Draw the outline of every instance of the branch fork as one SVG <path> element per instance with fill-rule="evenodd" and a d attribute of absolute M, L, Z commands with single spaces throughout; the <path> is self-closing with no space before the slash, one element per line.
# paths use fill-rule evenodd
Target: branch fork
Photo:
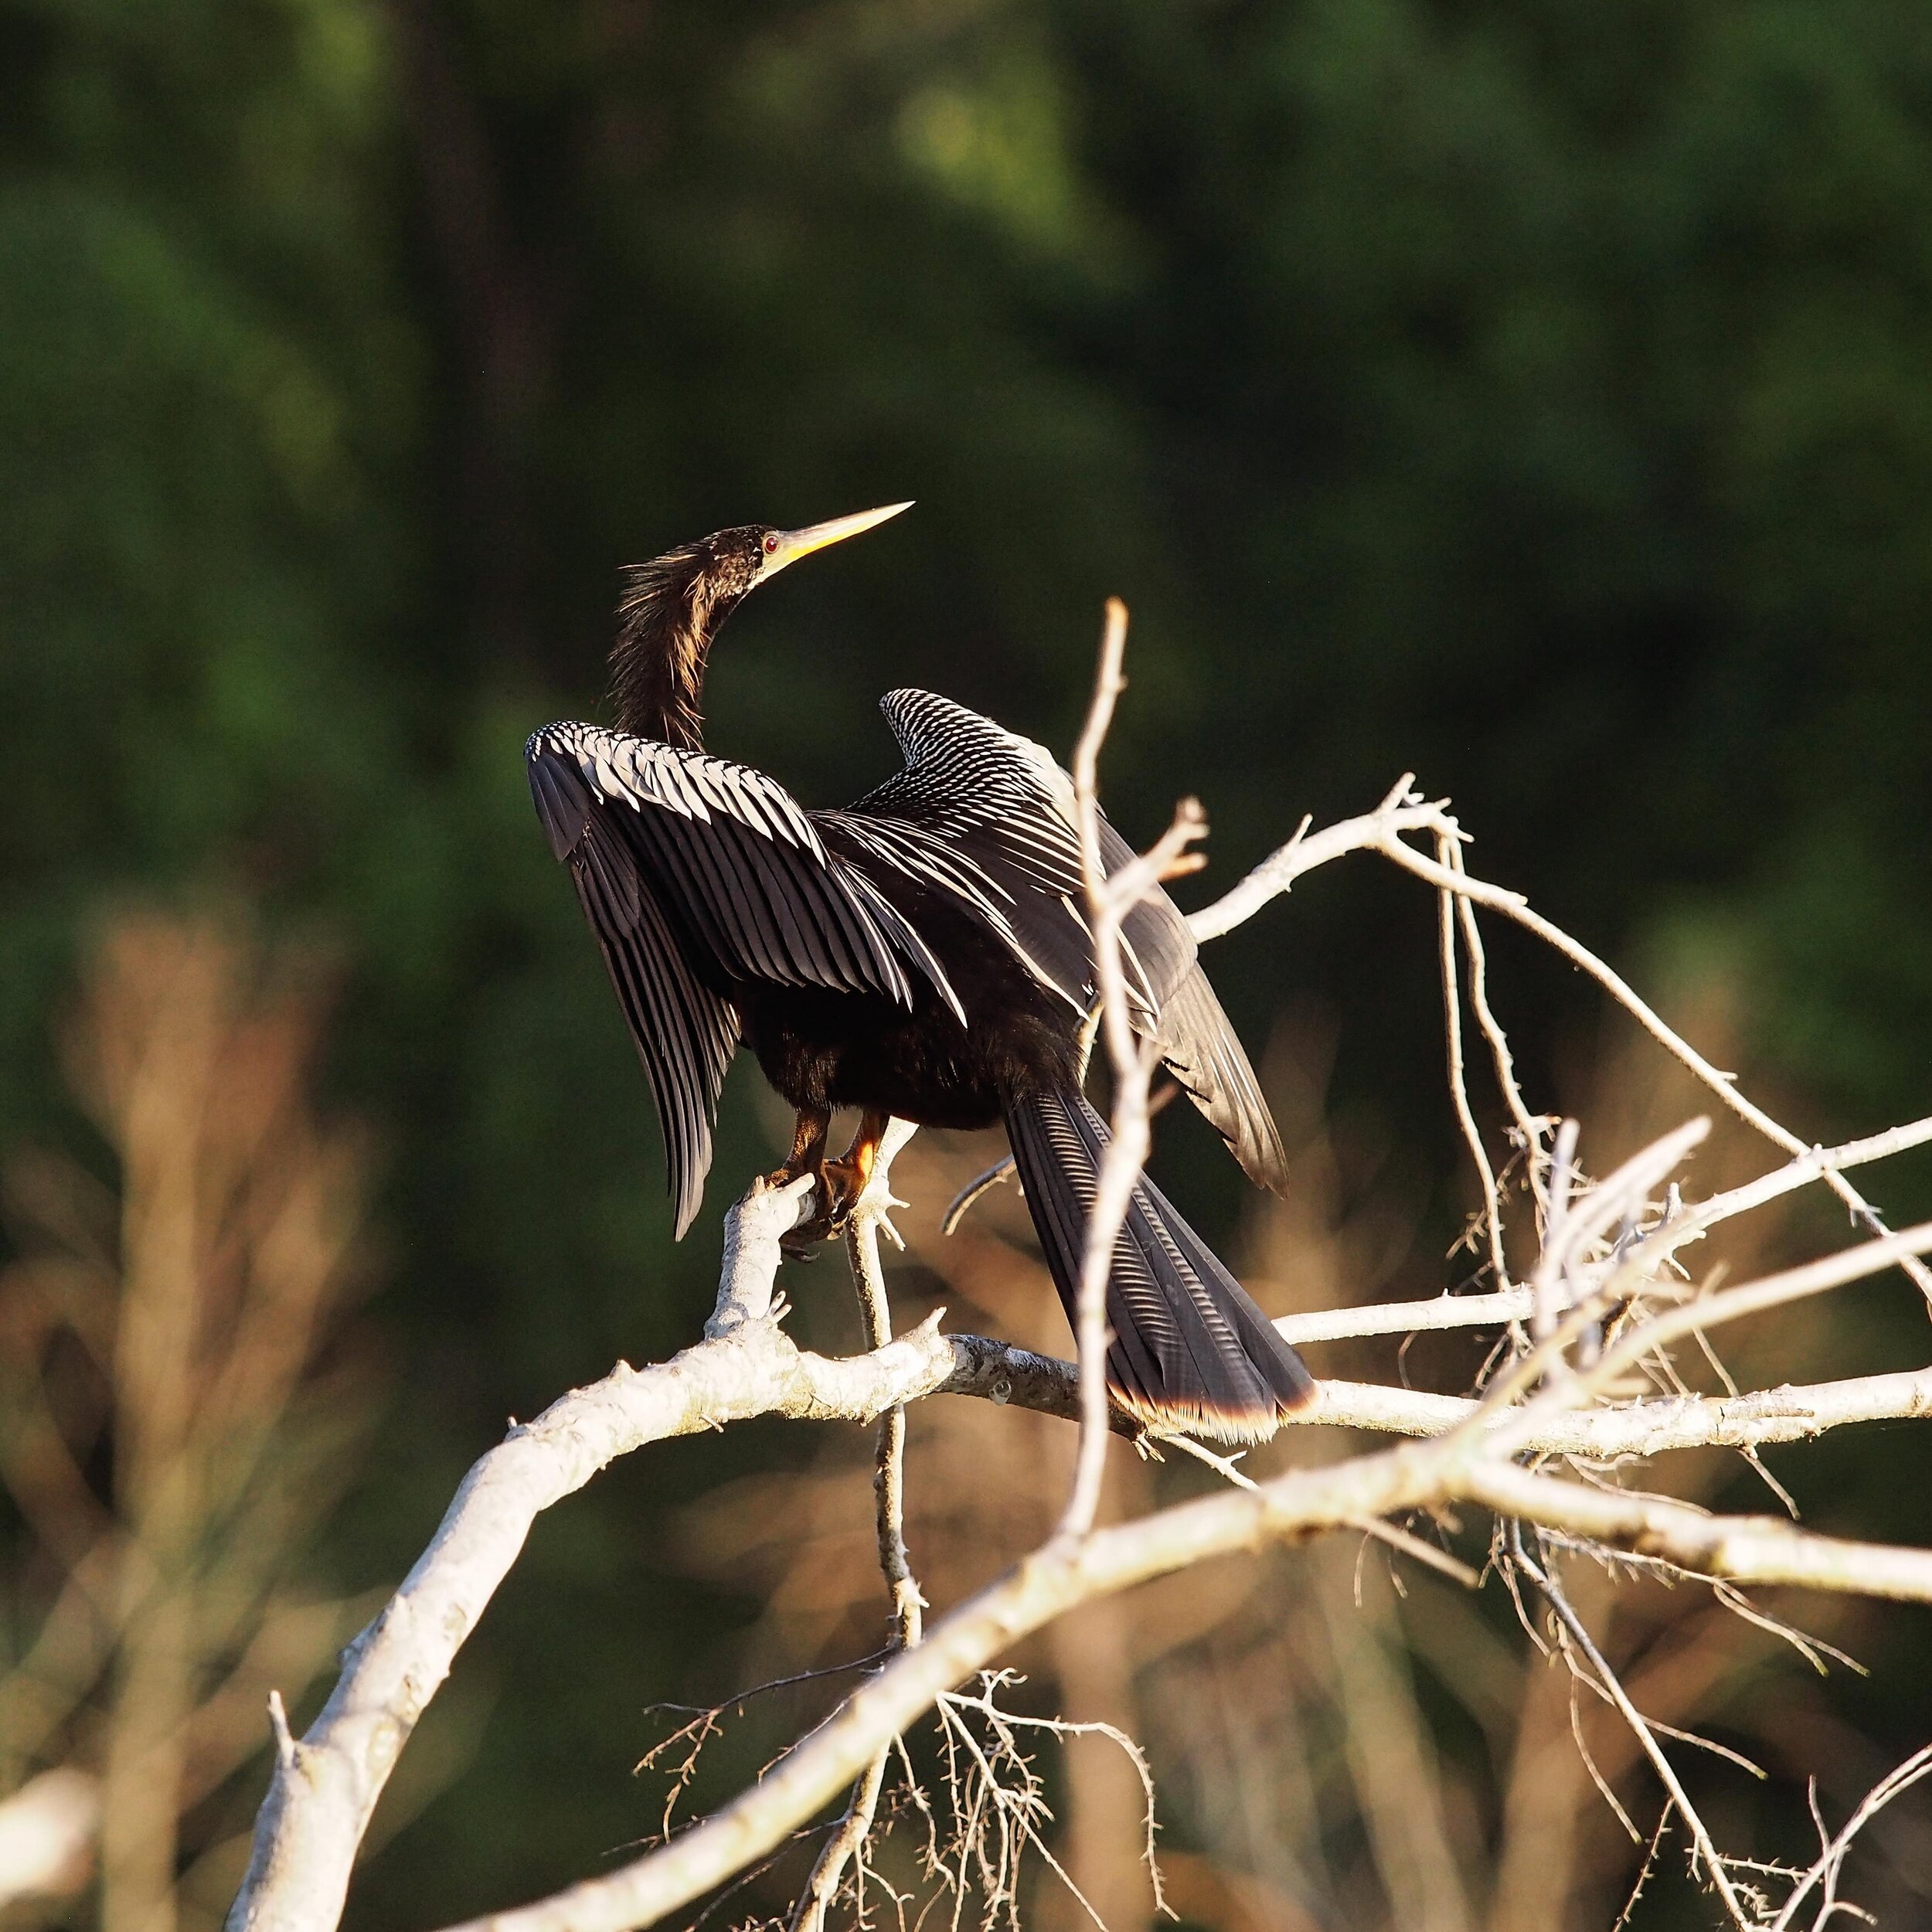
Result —
<path fill-rule="evenodd" d="M 889 1652 L 829 1718 L 721 1810 L 653 1852 L 550 1898 L 454 1932 L 622 1932 L 655 1923 L 757 1862 L 843 1794 L 845 1802 L 799 1902 L 794 1926 L 819 1932 L 848 1879 L 863 1906 L 868 1847 L 890 1753 L 903 1733 L 1021 1638 L 1079 1604 L 1222 1553 L 1359 1526 L 1406 1546 L 1388 1519 L 1471 1503 L 1601 1553 L 1622 1551 L 1689 1574 L 1932 1602 L 1932 1553 L 1822 1537 L 1777 1519 L 1727 1517 L 1522 1466 L 1522 1458 L 1558 1456 L 1598 1467 L 1679 1447 L 1788 1441 L 1855 1420 L 1932 1413 L 1932 1370 L 1713 1398 L 1687 1389 L 1640 1403 L 1605 1400 L 1621 1375 L 1668 1365 L 1668 1343 L 1899 1265 L 1932 1297 L 1932 1224 L 1891 1236 L 1845 1171 L 1932 1138 L 1932 1121 L 1825 1151 L 1791 1135 L 1672 1032 L 1606 964 L 1510 893 L 1468 874 L 1461 825 L 1403 776 L 1372 812 L 1312 833 L 1308 823 L 1192 925 L 1202 941 L 1231 929 L 1318 866 L 1362 850 L 1393 861 L 1437 893 L 1452 1097 L 1481 1184 L 1494 1293 L 1291 1318 L 1279 1325 L 1291 1342 L 1478 1325 L 1505 1328 L 1513 1345 L 1480 1400 L 1325 1380 L 1301 1420 L 1409 1434 L 1420 1439 L 1257 1483 L 1216 1457 L 1230 1487 L 1117 1526 L 1094 1526 L 1107 1434 L 1138 1433 L 1107 1400 L 1106 1262 L 1148 1144 L 1148 1059 L 1133 1035 L 1118 952 L 1119 920 L 1138 896 L 1190 860 L 1202 821 L 1185 807 L 1153 853 L 1107 880 L 1098 862 L 1096 760 L 1121 679 L 1125 611 L 1111 604 L 1096 700 L 1075 760 L 1075 797 L 1100 995 L 1098 1022 L 1115 1070 L 1114 1135 L 1093 1214 L 1078 1307 L 1077 1366 L 980 1338 L 940 1335 L 938 1314 L 894 1338 L 877 1253 L 891 1229 L 890 1159 L 911 1131 L 895 1122 L 845 1234 L 867 1335 L 865 1353 L 839 1361 L 801 1351 L 784 1332 L 776 1281 L 783 1238 L 813 1212 L 811 1180 L 754 1188 L 727 1213 L 719 1297 L 702 1341 L 666 1363 L 614 1370 L 517 1428 L 472 1467 L 429 1546 L 390 1603 L 347 1651 L 335 1693 L 300 1741 L 273 1699 L 274 1768 L 229 1932 L 334 1932 L 358 1846 L 396 1757 L 542 1510 L 580 1488 L 614 1458 L 653 1441 L 761 1414 L 879 1423 L 874 1488 Z M 1529 1111 L 1488 998 L 1478 908 L 1512 918 L 1594 977 L 1724 1103 L 1793 1158 L 1757 1182 L 1686 1209 L 1668 1179 L 1704 1127 L 1692 1122 L 1592 1189 L 1577 1165 L 1576 1135 Z M 962 1393 L 1079 1420 L 1077 1473 L 1056 1533 L 1009 1573 L 930 1624 L 903 1536 L 905 1406 L 930 1393 Z M 1807 1267 L 1689 1299 L 1664 1275 L 1675 1252 L 1713 1226 L 1815 1180 L 1832 1187 L 1872 1238 Z M 1465 998 L 1486 1048 L 1540 1223 L 1539 1260 L 1520 1287 L 1505 1268 L 1498 1182 L 1468 1100 L 1461 1025 Z M 1733 1925 L 1760 1932 L 1702 1825 L 1647 1730 L 1641 1733 Z M 1850 1832 L 1927 1766 L 1916 1760 L 1873 1795 L 1803 1878 L 1775 1923 L 1786 1927 L 1808 1889 L 1831 1896 Z M 1589 1658 L 1613 1702 L 1621 1695 L 1579 1622 L 1564 1649 Z M 1563 1613 L 1554 1574 L 1525 1556 L 1521 1571 Z"/>

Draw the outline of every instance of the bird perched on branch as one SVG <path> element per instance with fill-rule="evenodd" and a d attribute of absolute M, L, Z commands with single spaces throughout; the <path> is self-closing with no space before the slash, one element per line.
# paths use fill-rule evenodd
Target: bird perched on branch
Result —
<path fill-rule="evenodd" d="M 679 1236 L 699 1206 L 723 1074 L 741 1040 L 798 1116 L 793 1149 L 776 1178 L 818 1177 L 818 1234 L 836 1232 L 863 1189 L 889 1117 L 955 1130 L 1004 1124 L 1049 1267 L 1071 1319 L 1106 1126 L 1082 1094 L 1082 1026 L 1097 996 L 1071 782 L 1044 749 L 941 697 L 912 689 L 889 693 L 882 707 L 905 755 L 905 769 L 844 810 L 806 810 L 773 777 L 705 751 L 699 707 L 708 657 L 721 625 L 747 594 L 801 558 L 898 515 L 904 503 L 791 532 L 754 526 L 722 531 L 628 571 L 611 658 L 617 729 L 559 722 L 533 734 L 526 751 L 533 798 L 557 859 L 568 863 L 652 1089 L 662 1126 Z M 1117 1400 L 1148 1424 L 1240 1440 L 1263 1438 L 1312 1386 L 1298 1356 L 1157 1188 L 1143 1177 L 1114 1250 L 1107 1298 L 1109 1383 Z M 1159 890 L 1124 919 L 1124 957 L 1135 1025 L 1258 1184 L 1279 1189 L 1285 1166 L 1279 1137 L 1247 1059 L 1200 967 L 1183 918 Z M 832 1114 L 859 1109 L 859 1131 L 844 1156 L 825 1158 Z M 1104 825 L 1102 860 L 1111 873 L 1131 853 Z"/>

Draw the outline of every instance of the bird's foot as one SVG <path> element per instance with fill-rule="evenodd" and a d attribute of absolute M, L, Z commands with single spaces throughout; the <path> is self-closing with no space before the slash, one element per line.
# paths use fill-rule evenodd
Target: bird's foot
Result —
<path fill-rule="evenodd" d="M 842 1235 L 848 1226 L 869 1179 L 870 1162 L 850 1155 L 825 1161 L 821 1175 L 821 1213 L 832 1235 Z"/>
<path fill-rule="evenodd" d="M 807 1107 L 798 1111 L 792 1148 L 785 1163 L 766 1178 L 766 1185 L 776 1188 L 788 1186 L 809 1173 L 816 1184 L 814 1197 L 818 1204 L 810 1219 L 781 1237 L 781 1249 L 791 1259 L 815 1260 L 818 1246 L 834 1231 L 821 1223 L 825 1219 L 825 1186 L 823 1175 L 825 1138 L 831 1117 L 825 1111 Z"/>
<path fill-rule="evenodd" d="M 868 1179 L 869 1164 L 849 1158 L 825 1160 L 818 1172 L 818 1206 L 811 1217 L 781 1236 L 781 1247 L 790 1259 L 814 1260 L 823 1243 L 844 1236 Z"/>
<path fill-rule="evenodd" d="M 782 1249 L 792 1259 L 810 1260 L 825 1242 L 844 1236 L 872 1175 L 880 1143 L 889 1121 L 885 1114 L 868 1110 L 850 1148 L 843 1156 L 825 1159 L 823 1154 L 826 1116 L 801 1111 L 791 1157 L 770 1179 L 773 1185 L 785 1185 L 809 1171 L 817 1180 L 816 1206 L 811 1217 L 781 1239 Z M 903 1246 L 888 1221 L 885 1226 L 896 1245 Z"/>
<path fill-rule="evenodd" d="M 794 1228 L 781 1237 L 780 1244 L 782 1253 L 787 1260 L 805 1263 L 815 1262 L 821 1251 L 823 1243 L 833 1238 L 835 1233 L 821 1214 L 815 1214 L 810 1220 Z"/>

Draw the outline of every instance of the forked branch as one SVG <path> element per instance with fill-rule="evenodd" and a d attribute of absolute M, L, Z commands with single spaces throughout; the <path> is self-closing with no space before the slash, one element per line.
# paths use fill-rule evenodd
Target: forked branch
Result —
<path fill-rule="evenodd" d="M 398 1753 L 520 1549 L 536 1514 L 578 1488 L 612 1459 L 652 1441 L 766 1413 L 809 1420 L 886 1419 L 876 1460 L 881 1559 L 893 1604 L 895 1654 L 752 1787 L 664 1846 L 543 1902 L 484 1920 L 496 1932 L 608 1932 L 652 1923 L 755 1864 L 845 1791 L 849 1802 L 804 1900 L 805 1921 L 818 1927 L 849 1869 L 859 1883 L 888 1750 L 910 1725 L 1030 1632 L 1081 1604 L 1215 1556 L 1461 1503 L 1699 1576 L 1932 1602 L 1932 1553 L 1822 1537 L 1781 1520 L 1720 1516 L 1522 1467 L 1519 1458 L 1557 1455 L 1600 1466 L 1681 1447 L 1787 1442 L 1852 1423 L 1932 1411 L 1932 1370 L 1739 1394 L 1628 1400 L 1615 1378 L 1728 1320 L 1903 1264 L 1923 1287 L 1932 1226 L 1888 1235 L 1846 1171 L 1932 1138 L 1926 1121 L 1832 1151 L 1807 1148 L 1679 1039 L 1594 954 L 1461 865 L 1462 833 L 1444 807 L 1416 799 L 1406 777 L 1372 814 L 1291 841 L 1193 924 L 1202 939 L 1228 930 L 1318 865 L 1363 849 L 1393 859 L 1437 890 L 1453 1086 L 1467 1077 L 1461 1029 L 1461 973 L 1528 1170 L 1541 1233 L 1537 1270 L 1518 1287 L 1504 1270 L 1498 1182 L 1464 1096 L 1458 1113 L 1482 1180 L 1494 1293 L 1294 1318 L 1279 1325 L 1291 1341 L 1532 1321 L 1479 1400 L 1330 1380 L 1301 1419 L 1427 1438 L 1220 1492 L 1103 1530 L 1092 1527 L 1105 1434 L 1138 1431 L 1105 1401 L 1100 1293 L 1082 1293 L 1079 1366 L 979 1338 L 941 1335 L 935 1317 L 894 1339 L 877 1299 L 865 1355 L 835 1361 L 799 1350 L 781 1331 L 774 1286 L 781 1237 L 808 1216 L 807 1186 L 754 1190 L 729 1213 L 718 1304 L 702 1342 L 667 1363 L 614 1372 L 515 1430 L 472 1468 L 427 1550 L 380 1617 L 350 1646 L 335 1694 L 302 1740 L 278 1724 L 277 1758 L 230 1932 L 332 1932 L 358 1845 Z M 1528 1114 L 1488 996 L 1476 907 L 1503 912 L 1591 973 L 1730 1107 L 1794 1157 L 1758 1180 L 1697 1205 L 1653 1199 L 1696 1135 L 1684 1129 L 1594 1189 L 1564 1156 L 1565 1184 L 1553 1191 L 1544 1122 Z M 932 1393 L 963 1393 L 1082 1420 L 1080 1475 L 1060 1536 L 927 1628 L 904 1551 L 902 1494 L 904 1405 Z M 1874 1238 L 1815 1263 L 1699 1298 L 1672 1270 L 1676 1252 L 1719 1222 L 1821 1179 L 1854 1208 Z M 1121 1014 L 1115 1066 L 1128 1100 L 1119 1191 L 1131 1189 L 1145 1141 L 1132 1136 L 1132 1072 L 1143 1063 L 1102 944 L 1103 1027 Z M 1182 823 L 1130 878 L 1088 873 L 1090 910 L 1101 932 L 1193 835 Z M 853 1250 L 861 1284 L 876 1292 L 876 1219 Z M 1748 1923 L 1717 1862 L 1712 1867 L 1734 1923 Z M 1083 810 L 1094 798 L 1091 755 L 1082 761 Z"/>

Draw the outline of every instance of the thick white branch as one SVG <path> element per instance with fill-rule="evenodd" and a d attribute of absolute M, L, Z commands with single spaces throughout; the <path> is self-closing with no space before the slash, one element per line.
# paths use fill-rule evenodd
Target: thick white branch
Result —
<path fill-rule="evenodd" d="M 1747 1448 L 1810 1440 L 1836 1428 L 1866 1422 L 1920 1419 L 1932 1415 L 1932 1368 L 1808 1385 L 1787 1385 L 1733 1396 L 1682 1396 L 1546 1416 L 1513 1440 L 1518 1452 L 1611 1462 L 1700 1447 Z M 1481 1406 L 1472 1398 L 1338 1379 L 1322 1379 L 1308 1402 L 1286 1420 L 1294 1426 L 1328 1426 L 1419 1438 L 1441 1435 L 1475 1417 Z M 954 1371 L 929 1393 L 971 1394 L 1069 1420 L 1078 1419 L 1077 1372 L 1073 1365 L 981 1337 L 951 1335 Z M 1115 1432 L 1133 1438 L 1142 1434 L 1135 1420 L 1115 1410 Z M 1522 1411 L 1505 1407 L 1495 1411 L 1490 1427 L 1515 1427 Z"/>
<path fill-rule="evenodd" d="M 1253 1547 L 1272 1537 L 1332 1527 L 1421 1503 L 1438 1488 L 1441 1445 L 1409 1446 L 1317 1471 L 1299 1471 L 1258 1490 L 1233 1490 L 1081 1539 L 1056 1539 L 930 1627 L 922 1645 L 895 1658 L 794 1750 L 728 1804 L 659 1850 L 536 1904 L 465 1923 L 464 1932 L 617 1932 L 655 1923 L 757 1860 L 833 1798 L 883 1744 L 905 1731 L 935 1700 L 1022 1638 L 1077 1605 L 1223 1552 Z"/>
<path fill-rule="evenodd" d="M 665 1363 L 635 1369 L 621 1363 L 600 1383 L 566 1396 L 481 1458 L 469 1471 L 431 1543 L 388 1606 L 345 1651 L 342 1674 L 324 1710 L 299 1742 L 278 1721 L 277 1765 L 257 1821 L 249 1871 L 228 1919 L 230 1932 L 329 1932 L 338 1921 L 357 1848 L 397 1756 L 470 1631 L 520 1552 L 536 1515 L 587 1482 L 612 1460 L 648 1443 L 760 1415 L 864 1420 L 946 1381 L 956 1362 L 934 1320 L 872 1354 L 838 1362 L 799 1351 L 770 1317 L 781 1236 L 804 1218 L 811 1199 L 807 1181 L 780 1191 L 757 1186 L 727 1215 L 725 1263 L 716 1308 L 703 1341 Z"/>
<path fill-rule="evenodd" d="M 1734 1396 L 1680 1396 L 1553 1416 L 1539 1423 L 1517 1446 L 1526 1454 L 1567 1455 L 1605 1462 L 1701 1447 L 1746 1448 L 1808 1440 L 1838 1427 L 1863 1422 L 1922 1418 L 1932 1414 L 1932 1369 L 1811 1385 L 1786 1386 Z M 1475 1400 L 1373 1384 L 1324 1379 L 1310 1403 L 1292 1420 L 1417 1437 L 1441 1435 L 1473 1418 L 1479 1409 Z M 1515 1420 L 1515 1410 L 1498 1411 L 1495 1427 Z"/>
<path fill-rule="evenodd" d="M 1471 1401 L 1331 1380 L 1298 1420 L 1435 1437 L 1203 1500 L 1043 1549 L 938 1624 L 923 1645 L 897 1657 L 754 1787 L 664 1849 L 546 1902 L 488 1920 L 495 1932 L 586 1932 L 649 1924 L 746 1867 L 827 1802 L 940 1694 L 1068 1607 L 1218 1553 L 1463 1500 L 1717 1576 L 1932 1600 L 1932 1553 L 1834 1542 L 1774 1521 L 1724 1518 L 1530 1474 L 1506 1459 L 1526 1451 L 1607 1461 L 1686 1447 L 1787 1442 L 1850 1422 L 1932 1413 L 1932 1370 L 1724 1398 L 1687 1398 L 1587 1410 L 1565 1407 L 1549 1389 L 1526 1407 L 1495 1405 L 1487 1419 Z M 383 1612 L 345 1651 L 342 1675 L 320 1717 L 298 1742 L 274 1705 L 277 1758 L 229 1932 L 333 1932 L 360 1839 L 400 1750 L 543 1509 L 580 1487 L 614 1458 L 653 1441 L 762 1414 L 863 1421 L 929 1393 L 961 1393 L 1075 1418 L 1082 1406 L 1073 1366 L 978 1338 L 940 1336 L 937 1319 L 864 1356 L 836 1362 L 799 1351 L 777 1325 L 772 1301 L 781 1238 L 807 1215 L 804 1182 L 781 1192 L 757 1187 L 728 1214 L 720 1294 L 704 1340 L 667 1363 L 612 1374 L 562 1399 L 476 1463 L 423 1556 Z M 1411 801 L 1406 778 L 1375 812 L 1293 841 L 1192 923 L 1203 939 L 1230 928 L 1308 870 L 1350 850 L 1376 849 L 1459 900 L 1505 911 L 1589 971 L 1733 1107 L 1799 1158 L 1671 1223 L 1668 1243 L 1807 1180 L 1821 1177 L 1871 1226 L 1876 1217 L 1838 1170 L 1932 1137 L 1926 1122 L 1841 1150 L 1806 1149 L 1679 1039 L 1607 967 L 1509 895 L 1413 850 L 1401 835 L 1462 835 L 1442 808 Z M 1932 1282 L 1913 1257 L 1932 1236 L 1926 1227 L 1659 1315 L 1641 1325 L 1650 1343 L 1831 1286 L 1896 1260 Z M 1291 1318 L 1279 1325 L 1294 1341 L 1520 1320 L 1533 1299 L 1525 1291 Z"/>
<path fill-rule="evenodd" d="M 1480 1440 L 1463 1437 L 1390 1450 L 1221 1493 L 1077 1539 L 1056 1539 L 931 1628 L 923 1645 L 895 1659 L 750 1788 L 665 1847 L 532 1905 L 467 1923 L 451 1932 L 624 1932 L 655 1923 L 762 1857 L 830 1801 L 886 1741 L 903 1732 L 939 1697 L 1025 1636 L 1079 1604 L 1209 1558 L 1413 1509 L 1467 1500 L 1716 1576 L 1932 1601 L 1932 1552 L 1843 1543 L 1767 1519 L 1711 1518 L 1678 1504 L 1655 1504 L 1532 1474 L 1488 1458 Z"/>
<path fill-rule="evenodd" d="M 1462 1472 L 1460 1494 L 1502 1515 L 1517 1517 L 1640 1555 L 1654 1556 L 1698 1574 L 1759 1585 L 1807 1587 L 1913 1601 L 1932 1601 L 1932 1550 L 1851 1541 L 1807 1532 L 1783 1518 L 1717 1516 L 1677 1502 L 1623 1493 L 1532 1473 L 1505 1461 L 1485 1459 Z"/>

